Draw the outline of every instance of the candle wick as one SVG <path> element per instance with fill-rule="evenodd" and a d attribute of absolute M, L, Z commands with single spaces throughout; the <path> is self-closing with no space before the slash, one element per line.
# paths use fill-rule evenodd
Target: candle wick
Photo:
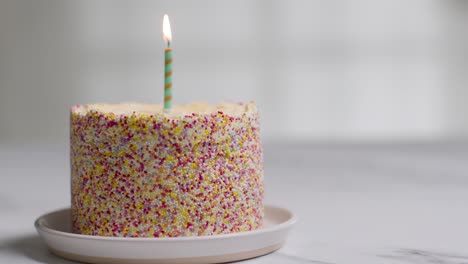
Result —
<path fill-rule="evenodd" d="M 167 47 L 170 48 L 170 44 L 171 44 L 170 40 L 167 40 Z"/>

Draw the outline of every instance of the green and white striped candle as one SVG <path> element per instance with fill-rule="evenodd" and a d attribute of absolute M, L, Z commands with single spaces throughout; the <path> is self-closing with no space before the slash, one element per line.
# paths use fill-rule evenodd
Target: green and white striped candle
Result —
<path fill-rule="evenodd" d="M 172 106 L 172 50 L 171 46 L 172 36 L 171 29 L 168 16 L 164 14 L 163 27 L 163 35 L 165 42 L 166 40 L 167 47 L 165 50 L 165 67 L 164 90 L 164 111 L 169 112 Z"/>

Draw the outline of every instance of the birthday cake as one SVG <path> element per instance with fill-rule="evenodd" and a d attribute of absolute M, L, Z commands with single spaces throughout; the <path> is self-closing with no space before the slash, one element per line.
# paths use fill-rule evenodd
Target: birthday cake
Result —
<path fill-rule="evenodd" d="M 71 186 L 72 229 L 75 233 L 100 236 L 135 237 L 171 237 L 212 235 L 254 230 L 262 226 L 264 214 L 263 203 L 264 190 L 263 181 L 263 157 L 259 129 L 259 117 L 255 103 L 227 103 L 216 105 L 201 103 L 174 106 L 169 113 L 164 112 L 161 105 L 143 104 L 109 104 L 79 105 L 72 107 L 70 120 Z"/>

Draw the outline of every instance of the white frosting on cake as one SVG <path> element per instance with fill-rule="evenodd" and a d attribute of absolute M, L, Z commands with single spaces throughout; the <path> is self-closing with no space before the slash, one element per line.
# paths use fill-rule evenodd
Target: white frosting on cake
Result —
<path fill-rule="evenodd" d="M 85 114 L 91 111 L 94 111 L 104 113 L 112 113 L 116 115 L 146 114 L 149 115 L 164 115 L 173 118 L 183 117 L 194 113 L 200 115 L 217 113 L 219 111 L 231 116 L 239 116 L 245 113 L 254 113 L 258 111 L 253 101 L 246 104 L 240 103 L 223 103 L 214 105 L 203 102 L 197 102 L 188 104 L 174 105 L 170 111 L 164 112 L 162 104 L 132 103 L 99 104 L 76 105 L 72 107 L 71 112 L 78 114 Z"/>

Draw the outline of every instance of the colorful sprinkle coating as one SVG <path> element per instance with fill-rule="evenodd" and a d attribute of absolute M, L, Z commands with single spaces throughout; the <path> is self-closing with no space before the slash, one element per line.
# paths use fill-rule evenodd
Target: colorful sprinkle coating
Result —
<path fill-rule="evenodd" d="M 236 104 L 241 111 L 218 111 L 173 115 L 164 114 L 160 105 L 161 110 L 150 113 L 141 112 L 121 113 L 100 109 L 95 105 L 73 106 L 71 112 L 71 165 L 72 225 L 74 233 L 102 236 L 133 237 L 170 237 L 212 235 L 253 230 L 262 226 L 264 214 L 263 207 L 264 188 L 263 183 L 263 156 L 259 130 L 259 117 L 253 102 L 246 104 Z"/>

